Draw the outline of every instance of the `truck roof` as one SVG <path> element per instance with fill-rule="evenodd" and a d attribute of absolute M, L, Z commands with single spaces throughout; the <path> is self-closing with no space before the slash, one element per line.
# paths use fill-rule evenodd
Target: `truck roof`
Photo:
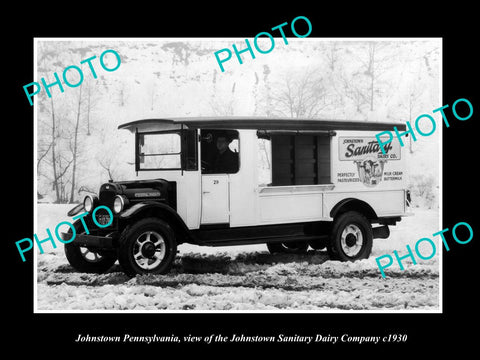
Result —
<path fill-rule="evenodd" d="M 191 129 L 248 129 L 271 130 L 314 130 L 318 131 L 341 130 L 368 130 L 372 131 L 393 130 L 394 127 L 401 131 L 407 130 L 405 123 L 368 121 L 356 120 L 338 120 L 322 119 L 300 118 L 286 118 L 231 116 L 217 117 L 189 117 L 161 118 L 141 119 L 121 124 L 118 128 L 133 131 L 139 127 L 150 127 L 155 126 L 169 128 L 175 125 L 182 126 Z"/>

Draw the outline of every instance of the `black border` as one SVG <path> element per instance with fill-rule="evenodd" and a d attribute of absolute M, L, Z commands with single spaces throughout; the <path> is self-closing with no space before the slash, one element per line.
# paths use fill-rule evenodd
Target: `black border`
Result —
<path fill-rule="evenodd" d="M 443 314 L 164 314 L 33 314 L 33 257 L 30 252 L 25 263 L 21 262 L 13 242 L 33 234 L 33 169 L 31 165 L 33 150 L 33 113 L 26 100 L 22 86 L 33 80 L 33 37 L 184 37 L 203 36 L 252 38 L 258 33 L 300 15 L 307 16 L 313 25 L 312 37 L 443 37 L 443 104 L 451 104 L 459 98 L 468 98 L 474 106 L 474 116 L 466 122 L 451 120 L 451 127 L 443 130 L 443 227 L 451 227 L 458 222 L 467 221 L 478 232 L 475 205 L 477 194 L 477 123 L 480 110 L 475 80 L 479 78 L 476 50 L 476 10 L 472 5 L 459 3 L 423 8 L 418 4 L 392 3 L 377 5 L 361 2 L 353 5 L 342 3 L 336 8 L 319 3 L 294 10 L 293 4 L 277 4 L 262 12 L 254 5 L 225 3 L 211 6 L 201 3 L 197 9 L 185 4 L 180 11 L 160 4 L 152 11 L 148 5 L 112 4 L 79 7 L 68 16 L 64 7 L 50 2 L 47 9 L 36 9 L 30 4 L 20 11 L 18 21 L 1 24 L 7 38 L 4 69 L 8 69 L 4 95 L 8 100 L 9 115 L 4 120 L 4 134 L 13 134 L 8 153 L 4 149 L 4 186 L 9 187 L 2 197 L 5 213 L 6 235 L 4 254 L 7 264 L 4 268 L 4 297 L 8 303 L 4 308 L 10 319 L 3 324 L 6 347 L 17 350 L 27 346 L 40 353 L 54 352 L 59 355 L 108 350 L 110 355 L 131 345 L 138 351 L 146 349 L 146 344 L 78 344 L 73 341 L 79 333 L 106 334 L 126 333 L 144 335 L 155 333 L 159 335 L 208 335 L 212 333 L 253 335 L 288 334 L 322 334 L 381 335 L 391 333 L 408 333 L 408 343 L 367 345 L 329 344 L 304 345 L 291 343 L 268 345 L 269 349 L 283 351 L 287 348 L 312 351 L 319 356 L 330 350 L 337 354 L 344 348 L 372 354 L 372 350 L 394 350 L 409 347 L 413 352 L 401 352 L 404 356 L 440 353 L 449 348 L 464 352 L 475 347 L 476 337 L 471 319 L 478 314 L 476 300 L 476 262 L 477 238 L 465 245 L 453 244 L 449 253 L 444 251 Z M 147 350 L 162 351 L 168 348 L 184 351 L 195 346 L 182 345 L 150 344 Z M 194 347 L 204 350 L 224 352 L 227 344 L 201 345 Z M 234 346 L 246 351 L 258 345 L 239 343 Z"/>

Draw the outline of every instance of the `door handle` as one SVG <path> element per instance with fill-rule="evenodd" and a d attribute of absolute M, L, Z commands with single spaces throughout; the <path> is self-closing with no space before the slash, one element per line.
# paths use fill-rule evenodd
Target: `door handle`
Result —
<path fill-rule="evenodd" d="M 210 193 L 210 191 L 202 191 L 202 194 Z"/>

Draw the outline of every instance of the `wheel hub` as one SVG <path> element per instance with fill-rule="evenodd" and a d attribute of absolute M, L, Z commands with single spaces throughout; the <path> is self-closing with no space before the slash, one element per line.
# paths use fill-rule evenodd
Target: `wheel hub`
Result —
<path fill-rule="evenodd" d="M 350 233 L 346 235 L 346 245 L 349 247 L 355 246 L 357 239 L 357 238 L 354 234 Z"/>
<path fill-rule="evenodd" d="M 159 233 L 154 231 L 146 231 L 140 234 L 133 245 L 132 252 L 133 259 L 140 268 L 144 270 L 150 270 L 154 269 L 160 265 L 166 255 L 166 246 L 165 241 Z"/>
<path fill-rule="evenodd" d="M 362 232 L 359 226 L 355 224 L 348 224 L 342 232 L 340 242 L 341 248 L 345 255 L 352 258 L 359 255 L 363 247 L 364 239 Z"/>
<path fill-rule="evenodd" d="M 150 241 L 143 244 L 142 243 L 141 252 L 142 256 L 146 257 L 147 258 L 151 258 L 154 256 L 156 249 L 155 250 L 155 245 Z"/>

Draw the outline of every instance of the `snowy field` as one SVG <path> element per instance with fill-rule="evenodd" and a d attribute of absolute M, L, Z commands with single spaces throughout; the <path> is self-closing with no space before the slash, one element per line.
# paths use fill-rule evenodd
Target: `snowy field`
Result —
<path fill-rule="evenodd" d="M 413 216 L 403 218 L 397 226 L 391 227 L 390 239 L 375 239 L 370 258 L 352 263 L 346 262 L 330 261 L 325 251 L 310 251 L 306 255 L 269 254 L 266 245 L 256 245 L 225 247 L 203 247 L 187 244 L 181 245 L 172 271 L 166 275 L 127 277 L 117 263 L 106 273 L 101 275 L 78 273 L 68 264 L 60 242 L 55 250 L 45 243 L 44 254 L 36 253 L 37 269 L 37 284 L 36 299 L 38 311 L 113 311 L 124 310 L 147 311 L 190 311 L 194 310 L 221 311 L 343 311 L 347 310 L 376 311 L 400 311 L 427 312 L 440 310 L 440 262 L 438 253 L 430 260 L 418 261 L 417 265 L 404 261 L 405 270 L 401 271 L 396 263 L 385 270 L 387 277 L 383 280 L 374 258 L 397 250 L 400 256 L 406 254 L 406 245 L 413 247 L 419 238 L 429 237 L 440 229 L 438 209 L 427 210 L 416 208 Z M 40 236 L 44 234 L 47 227 L 53 230 L 59 222 L 72 220 L 65 214 L 74 205 L 38 204 L 36 233 Z M 435 237 L 438 250 L 442 246 Z M 430 250 L 426 248 L 423 253 L 427 254 Z"/>

